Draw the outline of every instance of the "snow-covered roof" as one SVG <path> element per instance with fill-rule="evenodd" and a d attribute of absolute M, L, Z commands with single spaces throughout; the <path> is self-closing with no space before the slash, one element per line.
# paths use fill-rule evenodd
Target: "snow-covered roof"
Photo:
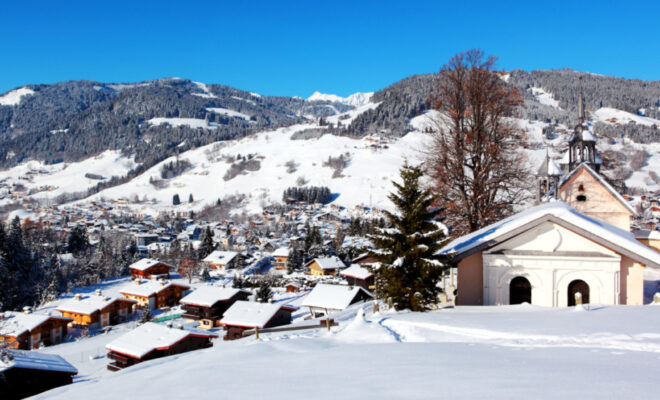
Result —
<path fill-rule="evenodd" d="M 582 131 L 582 140 L 585 141 L 597 141 L 596 137 L 593 134 L 590 130 L 586 129 Z"/>
<path fill-rule="evenodd" d="M 352 264 L 351 266 L 339 273 L 341 274 L 339 275 L 351 277 L 358 279 L 364 280 L 374 275 L 368 270 L 368 269 L 358 264 Z"/>
<path fill-rule="evenodd" d="M 256 327 L 263 328 L 277 313 L 282 308 L 294 310 L 292 308 L 278 304 L 266 303 L 261 303 L 245 301 L 236 301 L 224 314 L 224 316 L 220 322 L 227 325 L 238 326 L 252 328 Z"/>
<path fill-rule="evenodd" d="M 559 183 L 560 191 L 562 186 L 566 183 L 582 168 L 583 168 L 591 175 L 613 196 L 625 207 L 630 211 L 632 215 L 636 215 L 636 212 L 630 203 L 621 196 L 604 178 L 585 163 L 583 163 L 563 177 Z"/>
<path fill-rule="evenodd" d="M 277 248 L 271 255 L 274 257 L 288 257 L 290 251 L 288 247 L 279 247 L 281 248 Z"/>
<path fill-rule="evenodd" d="M 225 251 L 215 250 L 206 257 L 201 261 L 213 264 L 226 264 L 230 262 L 238 255 L 238 252 L 232 251 Z"/>
<path fill-rule="evenodd" d="M 648 230 L 645 229 L 641 230 L 637 230 L 633 232 L 635 238 L 639 239 L 656 240 L 660 240 L 660 231 L 654 230 Z"/>
<path fill-rule="evenodd" d="M 568 229 L 587 235 L 593 240 L 617 252 L 624 252 L 629 257 L 646 265 L 660 268 L 660 253 L 648 247 L 637 241 L 632 233 L 580 213 L 562 201 L 554 201 L 533 207 L 467 235 L 455 239 L 441 249 L 440 253 L 447 254 L 456 253 L 455 256 L 468 255 L 476 251 L 491 247 L 517 233 L 519 229 L 531 224 L 548 220 L 561 224 Z"/>
<path fill-rule="evenodd" d="M 307 266 L 316 261 L 323 270 L 341 269 L 347 267 L 337 256 L 331 256 L 333 257 L 316 258 L 307 263 Z"/>
<path fill-rule="evenodd" d="M 182 329 L 173 328 L 163 325 L 151 322 L 147 322 L 106 345 L 106 349 L 134 357 L 141 358 L 155 350 L 168 348 L 194 333 Z M 218 336 L 210 333 L 205 335 L 207 337 L 216 337 Z M 205 334 L 195 333 L 195 337 Z"/>
<path fill-rule="evenodd" d="M 72 321 L 72 319 L 59 316 L 52 316 L 44 314 L 7 311 L 0 315 L 0 335 L 6 335 L 16 337 L 28 331 L 31 331 L 50 319 L 58 319 L 68 321 Z"/>
<path fill-rule="evenodd" d="M 105 308 L 116 301 L 130 302 L 135 303 L 133 300 L 119 299 L 114 297 L 93 295 L 88 295 L 86 296 L 81 296 L 79 300 L 75 298 L 75 297 L 64 302 L 59 306 L 56 309 L 61 312 L 68 312 L 88 315 Z"/>
<path fill-rule="evenodd" d="M 199 306 L 210 307 L 219 301 L 225 301 L 230 299 L 235 296 L 240 292 L 249 293 L 249 292 L 242 289 L 230 288 L 226 288 L 215 286 L 203 286 L 196 289 L 191 293 L 181 299 L 179 303 L 184 304 L 197 305 Z"/>
<path fill-rule="evenodd" d="M 4 371 L 11 368 L 20 368 L 27 369 L 48 371 L 68 373 L 74 375 L 78 373 L 77 369 L 60 356 L 55 354 L 47 354 L 36 351 L 9 349 L 6 351 L 11 359 L 7 362 L 0 359 L 0 372 Z"/>
<path fill-rule="evenodd" d="M 136 280 L 131 283 L 124 285 L 119 291 L 120 293 L 145 297 L 153 296 L 171 286 L 179 286 L 187 289 L 191 288 L 189 286 L 168 281 L 160 281 L 150 280 L 146 281 Z"/>
<path fill-rule="evenodd" d="M 371 296 L 369 292 L 360 287 L 356 286 L 332 285 L 319 283 L 314 288 L 304 300 L 301 306 L 337 310 L 343 310 L 348 307 L 361 290 Z"/>
<path fill-rule="evenodd" d="M 144 258 L 130 265 L 130 268 L 136 270 L 143 271 L 156 265 L 160 263 L 167 265 L 171 268 L 174 268 L 168 264 L 164 263 L 160 261 L 149 258 Z"/>

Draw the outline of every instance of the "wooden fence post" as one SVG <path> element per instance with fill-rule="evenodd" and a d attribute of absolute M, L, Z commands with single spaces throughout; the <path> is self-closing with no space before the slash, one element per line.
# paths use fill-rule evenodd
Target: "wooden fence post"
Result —
<path fill-rule="evenodd" d="M 255 335 L 257 341 L 259 338 L 259 328 L 257 327 L 255 327 Z"/>

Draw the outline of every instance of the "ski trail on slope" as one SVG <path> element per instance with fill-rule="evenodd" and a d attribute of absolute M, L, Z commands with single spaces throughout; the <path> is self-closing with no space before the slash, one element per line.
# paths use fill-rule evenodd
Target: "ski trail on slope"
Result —
<path fill-rule="evenodd" d="M 660 334 L 646 334 L 633 335 L 604 333 L 582 334 L 571 336 L 566 336 L 514 333 L 474 328 L 469 328 L 431 323 L 394 320 L 384 318 L 379 321 L 380 325 L 392 332 L 399 341 L 408 342 L 454 342 L 483 343 L 514 347 L 570 347 L 593 348 L 660 353 Z"/>

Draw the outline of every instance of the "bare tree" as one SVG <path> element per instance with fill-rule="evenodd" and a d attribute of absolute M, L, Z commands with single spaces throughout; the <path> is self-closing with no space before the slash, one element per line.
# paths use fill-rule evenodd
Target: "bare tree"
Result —
<path fill-rule="evenodd" d="M 519 147 L 524 142 L 525 132 L 512 120 L 522 102 L 522 96 L 516 88 L 510 88 L 494 69 L 496 59 L 492 55 L 486 58 L 482 50 L 470 50 L 453 56 L 438 74 L 436 93 L 432 99 L 434 109 L 438 112 L 434 118 L 437 126 L 433 133 L 433 144 L 427 154 L 427 171 L 432 178 L 439 205 L 445 206 L 447 221 L 455 235 L 471 232 L 503 218 L 512 212 L 512 206 L 521 203 L 527 199 L 530 193 L 526 180 L 529 175 L 525 168 L 524 156 Z"/>

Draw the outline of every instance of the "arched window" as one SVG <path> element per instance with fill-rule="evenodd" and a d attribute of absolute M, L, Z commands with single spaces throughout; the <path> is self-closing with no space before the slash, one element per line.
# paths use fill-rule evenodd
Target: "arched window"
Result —
<path fill-rule="evenodd" d="M 510 304 L 531 303 L 531 285 L 529 281 L 523 277 L 519 276 L 510 281 Z"/>
<path fill-rule="evenodd" d="M 575 298 L 575 294 L 579 292 L 582 298 L 582 304 L 589 304 L 589 287 L 587 283 L 582 280 L 573 280 L 568 286 L 568 306 L 576 306 Z"/>

